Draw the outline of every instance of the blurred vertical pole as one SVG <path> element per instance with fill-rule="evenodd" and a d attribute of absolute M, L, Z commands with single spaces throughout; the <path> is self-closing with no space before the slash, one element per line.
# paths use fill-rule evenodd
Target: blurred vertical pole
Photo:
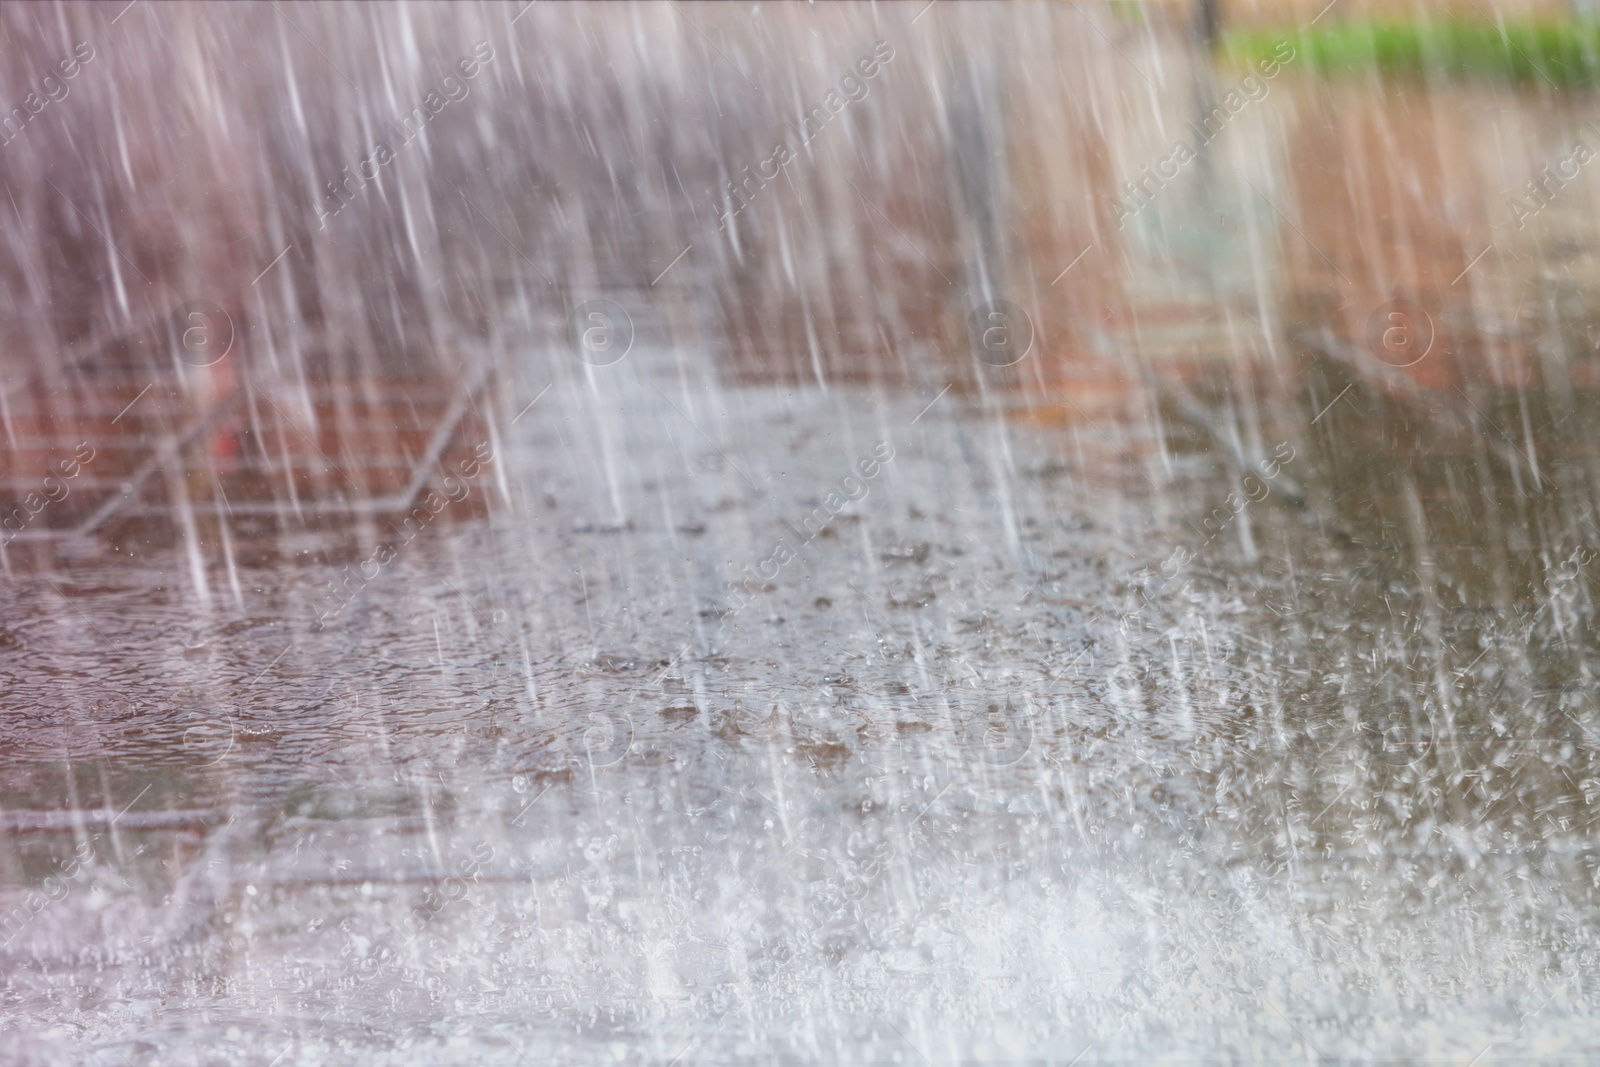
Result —
<path fill-rule="evenodd" d="M 1202 46 L 1209 48 L 1213 45 L 1221 29 L 1221 21 L 1220 0 L 1197 0 L 1197 15 L 1195 29 L 1196 38 Z"/>
<path fill-rule="evenodd" d="M 1006 181 L 1004 159 L 1004 113 L 996 73 L 974 47 L 958 59 L 947 80 L 945 95 L 951 154 L 968 234 L 967 291 L 982 301 L 994 300 L 1001 286 L 1005 252 L 1002 220 L 1002 196 Z"/>
<path fill-rule="evenodd" d="M 995 199 L 997 186 L 993 155 L 994 147 L 993 115 L 986 111 L 984 98 L 977 73 L 970 70 L 958 74 L 949 82 L 946 94 L 951 145 L 961 202 L 975 239 L 968 262 L 974 264 L 976 277 L 969 277 L 969 287 L 983 294 L 985 300 L 992 298 L 993 276 L 999 260 L 999 239 Z"/>

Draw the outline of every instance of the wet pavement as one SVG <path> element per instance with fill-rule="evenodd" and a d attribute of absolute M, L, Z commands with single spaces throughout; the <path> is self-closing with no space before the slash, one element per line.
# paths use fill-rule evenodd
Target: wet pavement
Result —
<path fill-rule="evenodd" d="M 1159 9 L 618 7 L 609 9 L 243 7 L 199 16 L 148 3 L 125 15 L 65 7 L 73 29 L 102 34 L 59 118 L 0 149 L 18 200 L 13 338 L 0 400 L 4 617 L 0 627 L 0 1060 L 22 1064 L 1588 1062 L 1594 1059 L 1600 726 L 1591 664 L 1599 375 L 1591 189 L 1572 177 L 1521 221 L 1504 193 L 1561 161 L 1600 107 L 1578 91 L 1263 74 L 1178 175 L 1125 188 L 1247 74 L 1202 57 Z M 284 169 L 366 141 L 350 117 L 389 103 L 382 62 L 428 83 L 417 32 L 451 63 L 493 33 L 481 80 L 319 233 Z M 110 164 L 69 177 L 46 165 L 74 116 L 112 145 L 126 121 L 95 105 L 95 75 L 153 128 L 203 139 L 136 139 L 128 165 L 212 190 L 259 158 L 268 177 L 179 220 L 205 238 L 174 258 L 158 205 L 173 189 L 117 179 L 104 213 L 73 197 Z M 792 102 L 823 99 L 847 68 L 862 87 L 803 147 L 718 227 L 704 191 L 772 160 Z M 41 236 L 74 216 L 109 225 L 119 247 L 74 272 Z M 138 78 L 176 78 L 192 125 Z M 48 317 L 23 314 L 46 277 L 64 294 Z M 180 80 L 227 56 L 216 97 Z M 245 39 L 267 33 L 284 59 L 245 61 Z"/>

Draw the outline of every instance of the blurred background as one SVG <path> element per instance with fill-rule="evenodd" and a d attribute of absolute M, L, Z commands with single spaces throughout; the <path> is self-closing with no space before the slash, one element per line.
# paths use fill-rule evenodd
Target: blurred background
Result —
<path fill-rule="evenodd" d="M 0 681 L 0 1037 L 17 1063 L 1514 1062 L 1593 1062 L 1600 776 L 1592 637 L 1600 376 L 1600 10 L 1576 0 L 900 4 L 203 4 L 139 1 L 0 8 Z"/>

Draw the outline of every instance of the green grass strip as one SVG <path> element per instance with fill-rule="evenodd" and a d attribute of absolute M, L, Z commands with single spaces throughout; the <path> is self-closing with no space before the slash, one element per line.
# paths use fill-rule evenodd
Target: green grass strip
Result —
<path fill-rule="evenodd" d="M 1569 87 L 1600 84 L 1600 23 L 1507 24 L 1503 27 L 1480 21 L 1443 20 L 1427 22 L 1359 22 L 1335 23 L 1301 32 L 1236 31 L 1223 34 L 1218 48 L 1225 61 L 1250 66 L 1275 58 L 1273 50 L 1286 40 L 1295 48 L 1295 58 L 1283 66 L 1324 75 L 1376 72 L 1395 75 L 1434 74 L 1463 79 L 1495 79 Z"/>

